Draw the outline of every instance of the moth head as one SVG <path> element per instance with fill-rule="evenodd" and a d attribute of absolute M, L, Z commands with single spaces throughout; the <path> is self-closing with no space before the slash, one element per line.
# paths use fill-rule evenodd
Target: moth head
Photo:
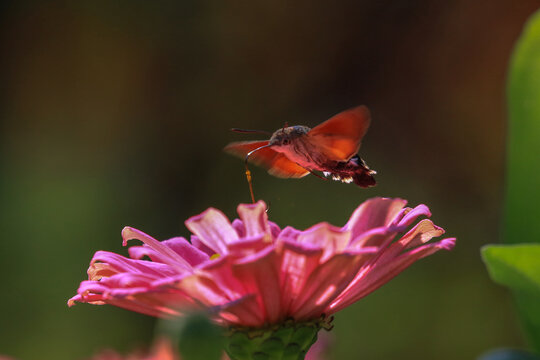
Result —
<path fill-rule="evenodd" d="M 290 127 L 285 127 L 273 133 L 269 141 L 269 145 L 270 145 L 274 148 L 281 148 L 290 146 L 292 142 L 306 134 L 310 129 L 304 126 L 292 126 Z"/>

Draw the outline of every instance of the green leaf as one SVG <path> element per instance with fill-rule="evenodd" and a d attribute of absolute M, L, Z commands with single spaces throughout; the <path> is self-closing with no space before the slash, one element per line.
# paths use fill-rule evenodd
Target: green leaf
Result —
<path fill-rule="evenodd" d="M 509 243 L 540 242 L 540 226 L 536 225 L 540 217 L 540 173 L 539 168 L 540 160 L 540 16 L 540 11 L 534 14 L 527 23 L 513 53 L 510 66 L 508 90 L 509 120 L 507 183 L 504 236 L 504 242 Z"/>
<path fill-rule="evenodd" d="M 533 296 L 540 296 L 540 244 L 523 244 L 519 245 L 493 245 L 485 246 L 482 250 L 482 257 L 487 266 L 491 278 L 496 282 L 519 292 Z"/>
<path fill-rule="evenodd" d="M 489 245 L 482 248 L 482 257 L 488 269 L 489 274 L 494 281 L 512 289 L 516 299 L 516 303 L 521 319 L 530 341 L 535 347 L 537 351 L 540 351 L 540 244 L 522 244 L 518 245 Z"/>
<path fill-rule="evenodd" d="M 514 50 L 509 70 L 508 89 L 509 124 L 508 129 L 507 187 L 503 235 L 503 241 L 510 244 L 523 243 L 540 243 L 540 226 L 536 225 L 540 217 L 540 170 L 538 166 L 540 159 L 540 12 L 537 11 L 527 22 Z M 495 259 L 489 260 L 490 250 L 484 250 L 488 253 L 486 258 L 493 278 L 513 289 L 519 314 L 530 341 L 540 352 L 540 303 L 537 292 L 537 280 L 532 269 L 527 266 L 533 266 L 531 259 L 526 260 L 527 265 L 515 267 L 515 258 L 511 261 L 506 257 L 519 256 L 515 254 L 510 255 L 511 249 L 507 255 L 498 254 Z"/>

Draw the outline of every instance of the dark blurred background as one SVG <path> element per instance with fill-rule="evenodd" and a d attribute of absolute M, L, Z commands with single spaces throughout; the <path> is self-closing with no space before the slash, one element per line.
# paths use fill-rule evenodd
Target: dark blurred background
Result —
<path fill-rule="evenodd" d="M 220 151 L 227 142 L 258 138 L 229 132 L 231 126 L 273 131 L 286 123 L 312 126 L 349 107 L 365 103 L 372 110 L 373 120 L 360 154 L 377 173 L 378 186 L 367 190 L 310 177 L 299 180 L 281 180 L 253 167 L 255 195 L 271 203 L 270 218 L 279 224 L 304 228 L 323 220 L 342 226 L 358 203 L 372 196 L 404 197 L 413 205 L 424 202 L 432 208 L 434 221 L 458 239 L 457 247 L 417 263 L 386 286 L 336 316 L 330 359 L 472 359 L 491 347 L 524 345 L 509 295 L 490 281 L 479 257 L 479 246 L 498 241 L 505 162 L 505 77 L 511 50 L 526 18 L 539 6 L 537 0 L 475 2 L 406 0 L 315 2 L 232 2 L 212 1 L 31 2 L 23 1 L 2 4 L 2 16 L 1 198 L 1 241 L 0 352 L 20 359 L 82 359 L 103 348 L 127 349 L 148 344 L 153 336 L 155 319 L 112 307 L 81 305 L 68 309 L 65 301 L 74 294 L 94 252 L 101 249 L 125 253 L 119 233 L 124 225 L 132 225 L 160 239 L 188 234 L 182 221 L 213 205 L 234 218 L 237 203 L 250 201 L 241 161 Z"/>

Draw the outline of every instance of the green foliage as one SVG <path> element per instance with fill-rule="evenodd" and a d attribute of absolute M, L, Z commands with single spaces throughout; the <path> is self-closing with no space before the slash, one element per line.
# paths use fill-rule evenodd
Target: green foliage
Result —
<path fill-rule="evenodd" d="M 540 12 L 536 12 L 529 20 L 515 48 L 510 65 L 508 92 L 509 113 L 510 117 L 508 143 L 507 190 L 504 235 L 504 243 L 540 242 L 540 227 L 535 225 L 540 217 L 538 206 L 540 202 L 540 173 L 537 169 L 540 159 Z"/>
<path fill-rule="evenodd" d="M 540 244 L 522 244 L 520 245 L 491 245 L 487 246 L 482 249 L 482 257 L 487 266 L 491 277 L 495 282 L 499 283 L 519 292 L 533 296 L 540 296 Z"/>
<path fill-rule="evenodd" d="M 516 303 L 520 313 L 521 318 L 530 340 L 537 350 L 540 351 L 540 244 L 522 244 L 520 245 L 493 245 L 487 246 L 482 249 L 482 256 L 492 279 L 496 282 L 509 287 L 513 292 L 516 298 Z"/>
<path fill-rule="evenodd" d="M 540 227 L 535 225 L 540 217 L 538 206 L 540 195 L 538 188 L 540 181 L 540 172 L 535 169 L 538 163 L 540 151 L 540 65 L 540 12 L 536 12 L 528 21 L 514 51 L 510 67 L 508 91 L 509 109 L 508 168 L 504 234 L 503 241 L 507 243 L 520 243 L 529 242 L 540 243 Z M 519 313 L 530 340 L 537 350 L 540 351 L 540 258 L 538 248 L 524 245 L 515 247 L 491 247 L 484 249 L 484 259 L 487 263 L 491 274 L 494 280 L 510 287 L 513 291 Z"/>
<path fill-rule="evenodd" d="M 201 313 L 194 313 L 185 317 L 167 322 L 161 324 L 161 331 L 167 334 L 171 339 L 178 339 L 178 347 L 182 359 L 187 360 L 218 360 L 222 358 L 224 338 L 222 328 L 212 323 L 206 315 Z"/>

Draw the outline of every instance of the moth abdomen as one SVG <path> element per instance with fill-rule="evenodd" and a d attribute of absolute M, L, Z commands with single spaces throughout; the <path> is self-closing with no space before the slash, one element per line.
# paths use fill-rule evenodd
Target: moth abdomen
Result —
<path fill-rule="evenodd" d="M 374 186 L 376 185 L 376 181 L 373 175 L 375 175 L 376 171 L 370 169 L 364 161 L 357 154 L 348 161 L 338 162 L 332 162 L 326 165 L 323 173 L 326 177 L 330 177 L 336 181 L 340 181 L 344 183 L 349 183 L 353 182 L 357 185 L 364 188 Z"/>

